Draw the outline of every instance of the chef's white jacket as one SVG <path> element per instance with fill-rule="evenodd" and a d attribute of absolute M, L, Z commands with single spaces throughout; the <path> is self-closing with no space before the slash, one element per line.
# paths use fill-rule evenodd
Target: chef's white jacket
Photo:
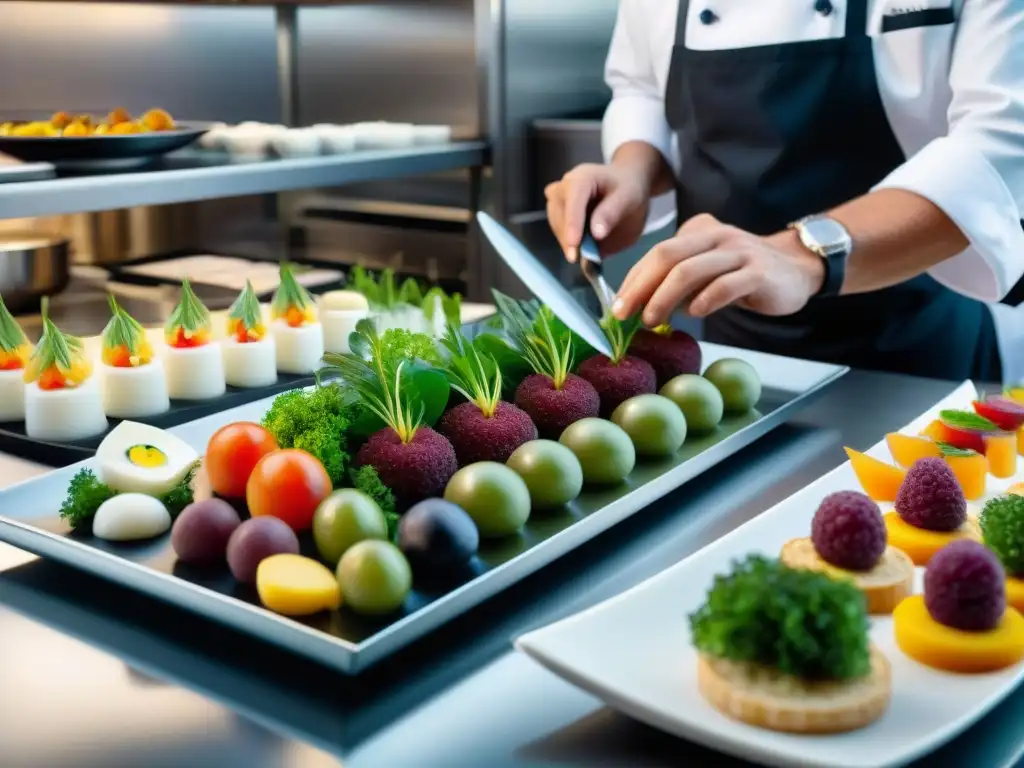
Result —
<path fill-rule="evenodd" d="M 1024 382 L 1024 309 L 997 304 L 1024 273 L 1024 232 L 1019 221 L 1024 217 L 1024 0 L 869 0 L 868 32 L 873 38 L 879 90 L 892 129 L 908 160 L 876 186 L 910 190 L 933 201 L 960 227 L 971 243 L 968 250 L 932 268 L 929 273 L 942 285 L 990 305 L 994 316 L 1006 383 Z M 679 0 L 621 0 L 606 67 L 606 80 L 614 93 L 603 122 L 603 148 L 607 159 L 626 141 L 645 141 L 660 150 L 677 174 L 685 174 L 665 114 L 664 99 L 676 26 Z M 686 47 L 710 51 L 844 36 L 847 0 L 832 0 L 833 10 L 828 16 L 816 11 L 814 0 L 691 0 L 686 20 Z M 915 9 L 950 7 L 955 11 L 955 23 L 882 32 L 884 17 Z M 672 194 L 655 201 L 650 227 L 664 226 L 675 214 Z M 707 8 L 718 17 L 713 24 L 703 24 L 699 16 Z"/>

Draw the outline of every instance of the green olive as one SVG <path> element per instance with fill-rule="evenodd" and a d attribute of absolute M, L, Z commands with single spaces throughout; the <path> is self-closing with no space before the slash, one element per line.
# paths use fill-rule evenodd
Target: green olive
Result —
<path fill-rule="evenodd" d="M 612 414 L 612 421 L 623 429 L 631 439 L 638 455 L 655 457 L 666 456 L 675 452 L 683 445 L 687 431 L 687 421 L 681 410 L 668 398 L 654 394 L 643 394 L 629 399 L 620 404 Z"/>
<path fill-rule="evenodd" d="M 530 492 L 525 482 L 514 470 L 503 464 L 495 462 L 479 462 L 464 467 L 456 472 L 449 481 L 444 492 L 444 499 L 457 505 L 467 512 L 477 526 L 481 538 L 495 538 L 510 535 L 521 529 L 529 517 L 531 509 Z"/>
<path fill-rule="evenodd" d="M 412 573 L 408 561 L 399 549 L 388 541 L 365 540 L 351 546 L 341 557 L 336 573 L 342 595 L 342 603 L 358 613 L 369 615 L 381 615 L 394 612 L 403 605 L 412 588 Z"/>
<path fill-rule="evenodd" d="M 349 488 L 335 491 L 320 503 L 315 512 L 313 520 L 313 538 L 322 559 L 331 565 L 336 565 L 346 550 L 360 541 L 371 539 L 387 540 L 388 536 L 387 524 L 383 512 L 373 499 L 356 489 Z"/>
<path fill-rule="evenodd" d="M 589 484 L 610 485 L 621 483 L 634 468 L 636 459 L 636 452 L 630 437 L 622 428 L 610 421 L 598 418 L 591 417 L 577 421 L 564 430 L 559 441 L 575 454 L 581 465 L 585 482 Z"/>
<path fill-rule="evenodd" d="M 736 358 L 725 358 L 712 363 L 705 372 L 704 377 L 715 385 L 722 395 L 725 411 L 729 413 L 744 413 L 755 407 L 760 398 L 762 387 L 760 378 L 751 363 Z"/>
<path fill-rule="evenodd" d="M 692 374 L 683 374 L 673 378 L 662 387 L 660 394 L 673 401 L 685 417 L 688 429 L 694 433 L 704 433 L 715 429 L 721 421 L 724 411 L 724 401 L 721 393 L 713 383 L 700 375 Z"/>
<path fill-rule="evenodd" d="M 507 466 L 514 470 L 526 483 L 534 509 L 553 509 L 571 502 L 579 496 L 583 485 L 583 472 L 579 461 L 571 450 L 558 442 L 550 440 L 533 440 L 518 447 L 507 461 Z"/>

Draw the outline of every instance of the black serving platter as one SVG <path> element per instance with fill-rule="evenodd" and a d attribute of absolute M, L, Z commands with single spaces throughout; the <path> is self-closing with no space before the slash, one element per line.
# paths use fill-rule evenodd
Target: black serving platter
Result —
<path fill-rule="evenodd" d="M 209 129 L 206 123 L 180 123 L 172 130 L 135 134 L 68 137 L 30 137 L 0 136 L 0 151 L 27 162 L 49 162 L 59 170 L 117 170 L 139 166 L 193 143 Z"/>
<path fill-rule="evenodd" d="M 312 385 L 315 379 L 310 375 L 296 375 L 279 373 L 277 383 L 265 387 L 249 388 L 227 387 L 226 393 L 220 397 L 202 401 L 172 400 L 169 411 L 155 416 L 130 419 L 136 422 L 143 423 L 162 429 L 167 429 L 290 390 Z M 108 418 L 109 429 L 99 435 L 81 440 L 62 442 L 33 439 L 26 434 L 24 422 L 0 422 L 0 453 L 7 453 L 53 467 L 67 466 L 94 456 L 99 445 L 109 432 L 120 423 L 121 419 Z"/>

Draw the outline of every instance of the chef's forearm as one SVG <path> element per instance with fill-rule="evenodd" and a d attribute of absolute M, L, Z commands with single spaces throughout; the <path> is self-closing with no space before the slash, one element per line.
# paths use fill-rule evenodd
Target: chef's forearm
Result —
<path fill-rule="evenodd" d="M 921 274 L 938 264 L 964 251 L 970 243 L 953 221 L 940 209 L 928 200 L 914 193 L 898 189 L 881 189 L 837 207 L 828 214 L 846 227 L 854 242 L 853 251 L 848 261 L 842 294 L 851 294 L 872 291 L 898 284 Z M 776 244 L 796 254 L 804 252 L 794 232 L 789 231 L 772 237 Z"/>
<path fill-rule="evenodd" d="M 674 178 L 672 170 L 663 154 L 655 147 L 645 141 L 629 141 L 618 147 L 612 157 L 611 164 L 637 174 L 642 178 L 650 196 L 654 197 L 671 191 L 674 187 Z"/>

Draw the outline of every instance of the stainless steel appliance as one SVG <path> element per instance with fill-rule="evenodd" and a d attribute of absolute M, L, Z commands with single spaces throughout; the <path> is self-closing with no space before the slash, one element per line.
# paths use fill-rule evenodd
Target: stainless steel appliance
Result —
<path fill-rule="evenodd" d="M 0 233 L 0 293 L 11 312 L 18 313 L 38 308 L 41 297 L 58 293 L 68 286 L 70 271 L 70 242 L 64 237 L 27 231 Z"/>

